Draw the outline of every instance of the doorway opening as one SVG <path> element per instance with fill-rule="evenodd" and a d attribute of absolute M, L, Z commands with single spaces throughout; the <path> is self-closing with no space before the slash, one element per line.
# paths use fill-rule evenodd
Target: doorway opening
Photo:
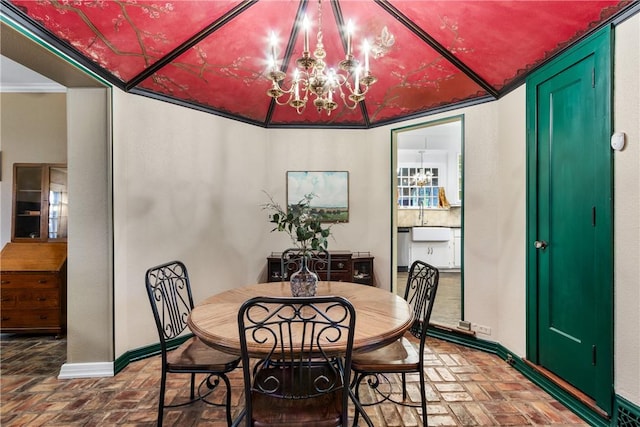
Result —
<path fill-rule="evenodd" d="M 440 286 L 430 322 L 454 328 L 463 317 L 463 175 L 463 140 L 464 116 L 456 116 L 392 130 L 392 239 L 393 245 L 392 288 L 398 295 L 403 296 L 406 285 L 408 270 L 412 262 L 420 260 L 437 267 L 440 272 Z"/>

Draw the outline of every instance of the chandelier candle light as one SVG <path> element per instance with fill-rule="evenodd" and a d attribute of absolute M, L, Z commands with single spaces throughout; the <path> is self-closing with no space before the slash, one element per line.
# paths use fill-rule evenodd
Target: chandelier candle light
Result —
<path fill-rule="evenodd" d="M 271 88 L 267 91 L 268 95 L 274 99 L 278 105 L 288 105 L 296 109 L 298 114 L 302 114 L 310 97 L 310 93 L 314 96 L 313 103 L 319 113 L 325 110 L 328 116 L 338 105 L 334 100 L 334 96 L 339 96 L 346 107 L 353 110 L 363 100 L 371 85 L 378 80 L 372 75 L 369 68 L 369 55 L 370 47 L 367 41 L 363 42 L 364 62 L 364 70 L 355 58 L 352 51 L 352 40 L 353 26 L 350 20 L 346 28 L 347 49 L 345 59 L 340 62 L 338 72 L 333 68 L 327 69 L 325 61 L 326 53 L 323 44 L 321 1 L 318 0 L 318 31 L 316 37 L 316 46 L 312 57 L 310 53 L 309 38 L 310 23 L 306 15 L 302 22 L 304 37 L 302 57 L 298 58 L 289 89 L 285 89 L 282 84 L 287 75 L 278 67 L 277 46 L 277 38 L 272 31 L 270 40 L 271 46 L 270 64 L 267 76 L 272 82 Z M 281 100 L 284 95 L 288 95 L 285 101 Z"/>

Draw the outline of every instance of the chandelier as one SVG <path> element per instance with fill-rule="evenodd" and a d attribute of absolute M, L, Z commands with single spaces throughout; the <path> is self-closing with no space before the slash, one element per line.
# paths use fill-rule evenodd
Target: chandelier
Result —
<path fill-rule="evenodd" d="M 273 98 L 278 105 L 288 105 L 295 108 L 299 115 L 304 111 L 309 100 L 313 97 L 313 104 L 320 114 L 323 110 L 329 115 L 338 105 L 335 99 L 340 98 L 345 106 L 352 110 L 363 100 L 371 85 L 378 80 L 372 75 L 369 69 L 369 55 L 370 47 L 367 41 L 363 42 L 364 62 L 364 67 L 354 58 L 352 39 L 353 27 L 350 20 L 344 32 L 346 32 L 347 48 L 345 59 L 339 63 L 339 70 L 328 68 L 325 62 L 326 52 L 323 45 L 322 18 L 321 1 L 318 0 L 318 30 L 316 36 L 316 45 L 312 57 L 310 53 L 309 38 L 310 23 L 306 16 L 302 22 L 304 39 L 302 56 L 296 60 L 296 68 L 286 90 L 284 86 L 286 75 L 278 66 L 277 47 L 277 37 L 271 32 L 271 52 L 267 76 L 272 83 L 267 95 Z"/>
<path fill-rule="evenodd" d="M 431 171 L 425 172 L 423 161 L 423 156 L 425 152 L 424 150 L 419 150 L 420 158 L 420 168 L 417 172 L 414 177 L 415 184 L 420 187 L 425 187 L 423 186 L 431 185 L 433 175 Z M 426 139 L 425 141 L 425 147 L 426 145 Z"/>

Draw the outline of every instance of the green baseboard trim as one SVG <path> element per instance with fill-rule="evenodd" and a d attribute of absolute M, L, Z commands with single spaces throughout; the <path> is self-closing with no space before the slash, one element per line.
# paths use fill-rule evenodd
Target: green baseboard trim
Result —
<path fill-rule="evenodd" d="M 161 347 L 159 343 L 128 351 L 116 359 L 114 363 L 114 375 L 118 373 L 128 365 L 129 363 L 155 356 L 161 354 Z M 191 334 L 183 336 L 167 341 L 167 349 L 170 350 L 176 348 L 194 335 Z"/>
<path fill-rule="evenodd" d="M 430 336 L 467 347 L 483 351 L 490 353 L 497 354 L 498 350 L 498 344 L 494 342 L 478 339 L 473 335 L 463 332 L 458 333 L 452 329 L 451 330 L 438 327 L 434 327 L 430 324 L 427 334 Z"/>
<path fill-rule="evenodd" d="M 572 395 L 524 362 L 521 357 L 513 353 L 499 343 L 483 340 L 469 334 L 457 333 L 453 330 L 448 330 L 429 327 L 428 336 L 490 353 L 495 354 L 565 406 L 586 422 L 595 427 L 640 427 L 640 407 L 617 395 L 612 396 L 615 401 L 614 412 L 611 417 L 605 417 Z"/>

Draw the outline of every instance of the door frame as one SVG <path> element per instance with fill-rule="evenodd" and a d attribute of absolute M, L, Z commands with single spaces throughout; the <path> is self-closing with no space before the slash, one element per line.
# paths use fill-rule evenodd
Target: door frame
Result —
<path fill-rule="evenodd" d="M 598 96 L 602 96 L 607 100 L 596 107 L 598 117 L 602 118 L 602 134 L 607 136 L 607 144 L 613 128 L 612 123 L 613 99 L 612 93 L 613 55 L 613 31 L 611 26 L 607 26 L 592 35 L 539 69 L 528 78 L 526 84 L 526 121 L 527 125 L 526 144 L 527 167 L 526 200 L 526 356 L 529 361 L 537 365 L 539 361 L 538 333 L 539 321 L 538 317 L 539 299 L 537 259 L 537 251 L 534 247 L 534 242 L 537 238 L 537 166 L 538 162 L 537 153 L 538 148 L 537 137 L 537 99 L 538 85 L 589 55 L 595 55 L 596 65 L 595 81 L 604 87 Z M 610 224 L 609 239 L 601 239 L 598 244 L 602 248 L 602 253 L 609 254 L 601 263 L 604 277 L 609 277 L 609 286 L 604 286 L 598 290 L 597 299 L 601 304 L 596 307 L 597 315 L 600 320 L 596 333 L 598 345 L 598 362 L 609 369 L 598 369 L 596 381 L 601 385 L 600 390 L 594 398 L 598 407 L 611 414 L 614 389 L 613 351 L 614 347 L 613 301 L 614 281 L 613 269 L 614 255 L 613 232 L 613 157 L 610 149 L 606 151 L 607 170 L 601 177 L 609 190 L 608 199 L 609 209 L 600 216 L 602 220 Z"/>

